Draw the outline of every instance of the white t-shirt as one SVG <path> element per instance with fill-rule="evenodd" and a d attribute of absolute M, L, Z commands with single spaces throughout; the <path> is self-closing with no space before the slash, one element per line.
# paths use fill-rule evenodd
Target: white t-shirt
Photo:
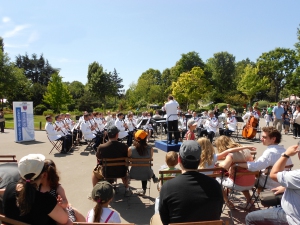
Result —
<path fill-rule="evenodd" d="M 178 102 L 174 100 L 170 100 L 170 101 L 166 103 L 164 107 L 163 107 L 167 114 L 167 120 L 170 121 L 178 120 L 177 111 L 177 107 L 179 106 Z"/>
<path fill-rule="evenodd" d="M 288 220 L 289 225 L 299 225 L 300 223 L 300 204 L 299 206 L 300 198 L 300 170 L 296 170 L 292 171 L 286 171 L 278 172 L 277 175 L 277 179 L 280 184 L 285 187 L 286 187 L 286 189 L 282 198 L 281 203 L 282 208 L 286 214 L 287 222 Z"/>
<path fill-rule="evenodd" d="M 109 220 L 108 219 L 107 223 L 121 223 L 121 220 L 119 214 L 115 211 L 112 210 L 108 208 L 103 208 L 103 211 L 99 222 L 102 223 L 104 223 L 112 211 L 113 211 L 113 213 Z M 94 219 L 94 209 L 91 209 L 88 213 L 86 220 L 88 222 L 92 223 Z"/>
<path fill-rule="evenodd" d="M 217 161 L 218 161 L 217 158 L 217 154 L 213 154 L 213 160 L 211 165 L 209 165 L 206 163 L 205 162 L 204 169 L 210 169 L 214 168 Z M 213 174 L 213 171 L 208 171 L 210 172 L 201 172 L 202 174 L 209 175 Z"/>

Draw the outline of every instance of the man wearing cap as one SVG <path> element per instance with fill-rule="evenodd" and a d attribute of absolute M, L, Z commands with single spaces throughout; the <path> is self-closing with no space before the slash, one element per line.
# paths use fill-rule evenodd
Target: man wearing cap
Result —
<path fill-rule="evenodd" d="M 183 173 L 170 180 L 163 185 L 160 193 L 159 212 L 162 223 L 165 225 L 172 223 L 194 222 L 201 221 L 219 220 L 221 214 L 223 202 L 223 198 L 221 186 L 216 180 L 198 172 L 197 169 L 200 162 L 201 149 L 198 143 L 192 140 L 184 141 L 180 148 L 178 161 Z"/>
<path fill-rule="evenodd" d="M 168 97 L 168 101 L 162 109 L 162 110 L 166 111 L 167 115 L 167 125 L 169 133 L 168 134 L 168 144 L 171 144 L 172 142 L 172 130 L 174 133 L 174 143 L 177 144 L 178 144 L 179 137 L 178 124 L 177 107 L 178 109 L 179 105 L 177 101 L 175 101 L 172 95 L 169 95 Z"/>
<path fill-rule="evenodd" d="M 109 141 L 103 144 L 99 145 L 96 155 L 97 159 L 108 158 L 114 158 L 127 157 L 128 155 L 128 146 L 125 144 L 118 141 L 118 137 L 119 131 L 117 127 L 116 126 L 112 126 L 107 129 L 107 133 L 109 140 Z M 106 178 L 111 179 L 109 180 L 116 178 L 122 178 L 123 183 L 126 189 L 125 191 L 125 195 L 128 196 L 131 194 L 128 183 L 128 179 L 126 177 L 127 167 L 125 166 L 115 166 L 113 167 L 107 167 L 106 170 Z M 92 180 L 94 186 L 98 181 L 98 179 L 93 175 L 92 176 Z"/>

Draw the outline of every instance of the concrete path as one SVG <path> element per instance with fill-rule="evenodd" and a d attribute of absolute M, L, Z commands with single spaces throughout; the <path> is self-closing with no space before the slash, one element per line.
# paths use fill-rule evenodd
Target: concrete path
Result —
<path fill-rule="evenodd" d="M 86 198 L 92 189 L 91 176 L 91 172 L 96 163 L 96 158 L 93 152 L 85 150 L 86 145 L 81 146 L 72 153 L 67 155 L 61 154 L 53 150 L 52 154 L 48 154 L 52 147 L 48 140 L 45 131 L 35 131 L 35 137 L 36 141 L 17 143 L 14 140 L 14 130 L 6 130 L 2 135 L 0 132 L 0 154 L 15 154 L 18 160 L 25 155 L 32 153 L 39 153 L 43 154 L 48 158 L 54 160 L 60 173 L 61 182 L 66 192 L 67 197 L 72 206 L 76 208 L 85 215 L 95 204 Z M 123 222 L 129 222 L 137 224 L 148 224 L 154 212 L 154 206 L 155 198 L 159 195 L 156 186 L 152 181 L 150 188 L 151 192 L 149 197 L 139 197 L 135 194 L 128 198 L 124 196 L 124 189 L 121 184 L 120 192 L 116 194 L 114 201 L 110 206 L 120 213 Z M 154 154 L 153 169 L 156 175 L 159 169 L 165 162 L 165 152 L 158 149 L 154 149 Z M 248 214 L 240 210 L 233 210 L 233 216 L 235 219 L 235 224 L 244 224 L 244 217 Z M 242 140 L 241 144 L 257 146 L 258 158 L 266 147 L 259 142 L 252 142 Z M 283 135 L 282 145 L 286 147 L 297 143 L 297 139 L 293 139 L 291 134 L 289 135 Z M 132 180 L 130 185 L 134 192 L 136 188 L 141 188 L 141 182 Z M 298 157 L 293 157 L 294 169 L 299 168 Z M 226 209 L 222 215 L 222 219 L 229 219 L 229 213 Z M 122 182 L 119 178 L 117 182 Z M 156 138 L 161 139 L 160 136 Z"/>

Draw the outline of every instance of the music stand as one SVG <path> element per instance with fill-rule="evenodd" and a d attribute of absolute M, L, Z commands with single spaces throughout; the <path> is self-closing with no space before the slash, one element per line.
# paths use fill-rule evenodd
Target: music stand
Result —
<path fill-rule="evenodd" d="M 235 116 L 235 117 L 238 123 L 239 122 L 244 122 L 244 121 L 241 116 Z"/>
<path fill-rule="evenodd" d="M 138 125 L 137 126 L 138 129 L 142 128 L 140 127 L 146 125 L 148 121 L 148 119 L 142 119 Z"/>
<path fill-rule="evenodd" d="M 78 121 L 82 115 L 77 115 L 76 114 L 75 119 Z"/>

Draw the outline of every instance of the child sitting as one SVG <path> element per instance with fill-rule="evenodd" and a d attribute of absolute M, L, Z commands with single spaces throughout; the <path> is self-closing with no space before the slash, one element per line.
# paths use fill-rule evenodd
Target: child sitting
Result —
<path fill-rule="evenodd" d="M 187 124 L 188 128 L 188 130 L 185 137 L 187 141 L 188 140 L 195 140 L 195 136 L 194 131 L 195 130 L 197 126 L 197 122 L 193 119 L 190 119 Z"/>
<path fill-rule="evenodd" d="M 121 223 L 121 221 L 120 217 L 118 213 L 108 208 L 109 203 L 112 201 L 114 193 L 113 188 L 113 187 L 109 182 L 105 181 L 99 181 L 94 187 L 92 191 L 92 199 L 97 203 L 95 207 L 89 211 L 86 220 L 86 222 L 93 223 L 93 222 L 110 223 Z"/>
<path fill-rule="evenodd" d="M 42 179 L 39 189 L 40 192 L 48 192 L 56 198 L 57 198 L 59 205 L 67 211 L 69 216 L 69 220 L 73 222 L 77 221 L 78 222 L 85 222 L 85 220 L 84 216 L 75 209 L 70 206 L 66 197 L 64 189 L 59 182 L 59 176 L 58 176 L 55 163 L 51 160 L 46 158 L 45 163 L 45 167 L 46 169 L 45 174 Z"/>
<path fill-rule="evenodd" d="M 166 155 L 165 161 L 167 165 L 168 166 L 164 165 L 163 165 L 160 170 L 164 171 L 173 170 L 177 170 L 179 169 L 174 167 L 178 164 L 178 155 L 177 153 L 173 151 L 169 151 Z M 166 177 L 176 176 L 180 174 L 181 173 L 175 173 L 171 174 L 172 173 L 168 174 L 161 174 L 160 178 L 161 177 L 162 178 L 163 176 Z M 162 185 L 161 183 L 160 185 Z"/>

